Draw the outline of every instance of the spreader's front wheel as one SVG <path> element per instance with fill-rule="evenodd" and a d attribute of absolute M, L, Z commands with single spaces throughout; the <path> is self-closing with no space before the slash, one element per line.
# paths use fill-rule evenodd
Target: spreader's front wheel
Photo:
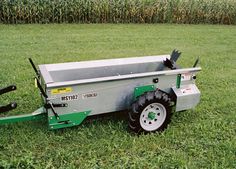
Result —
<path fill-rule="evenodd" d="M 139 97 L 132 105 L 132 109 L 129 113 L 129 125 L 130 129 L 138 133 L 144 132 L 146 133 L 150 132 L 161 131 L 165 129 L 169 123 L 170 122 L 171 114 L 171 110 L 170 101 L 171 101 L 167 94 L 161 91 L 157 90 L 156 91 L 148 92 Z"/>

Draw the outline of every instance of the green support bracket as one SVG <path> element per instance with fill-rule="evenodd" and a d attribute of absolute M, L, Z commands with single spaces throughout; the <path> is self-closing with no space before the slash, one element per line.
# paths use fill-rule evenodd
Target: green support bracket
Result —
<path fill-rule="evenodd" d="M 3 124 L 12 123 L 19 122 L 28 121 L 39 120 L 45 118 L 46 118 L 47 113 L 46 113 L 44 108 L 42 107 L 32 113 L 30 114 L 20 115 L 5 117 L 1 117 L 0 120 L 0 125 Z"/>
<path fill-rule="evenodd" d="M 147 86 L 143 86 L 135 87 L 134 92 L 134 100 L 138 98 L 136 97 L 138 97 L 144 93 L 149 91 L 153 91 L 157 89 L 156 88 L 154 85 L 145 85 Z"/>
<path fill-rule="evenodd" d="M 92 112 L 90 111 L 86 111 L 82 112 L 75 112 L 67 114 L 63 114 L 59 115 L 59 119 L 58 119 L 54 116 L 50 116 L 48 117 L 49 125 L 49 129 L 51 129 L 51 130 L 63 128 L 75 126 L 81 124 L 86 117 Z"/>
<path fill-rule="evenodd" d="M 180 88 L 181 82 L 181 74 L 178 74 L 177 77 L 176 83 L 176 87 L 177 89 Z"/>

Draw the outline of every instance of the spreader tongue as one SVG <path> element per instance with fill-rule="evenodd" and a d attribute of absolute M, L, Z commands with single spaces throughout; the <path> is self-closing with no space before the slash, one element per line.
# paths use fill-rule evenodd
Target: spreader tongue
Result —
<path fill-rule="evenodd" d="M 8 105 L 0 106 L 0 113 L 6 112 L 14 109 L 17 107 L 17 103 L 13 102 L 9 103 Z M 10 86 L 0 89 L 0 95 L 10 92 L 16 90 L 16 86 L 14 85 L 10 85 Z"/>

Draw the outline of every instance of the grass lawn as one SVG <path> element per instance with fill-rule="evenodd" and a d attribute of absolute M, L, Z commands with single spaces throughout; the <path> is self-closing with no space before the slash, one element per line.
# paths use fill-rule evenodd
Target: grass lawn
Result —
<path fill-rule="evenodd" d="M 14 83 L 19 87 L 17 91 L 1 96 L 0 103 L 6 103 L 14 100 L 18 102 L 18 109 L 8 113 L 8 115 L 29 113 L 41 106 L 41 100 L 38 90 L 34 88 L 33 71 L 27 60 L 31 56 L 37 64 L 99 59 L 165 54 L 169 53 L 174 49 L 178 49 L 183 52 L 179 63 L 186 67 L 192 66 L 197 56 L 200 56 L 202 70 L 198 75 L 197 84 L 202 93 L 201 102 L 194 110 L 176 113 L 172 117 L 172 121 L 167 130 L 160 134 L 153 134 L 137 136 L 127 131 L 127 119 L 118 115 L 86 121 L 80 126 L 54 131 L 48 131 L 46 121 L 18 123 L 0 126 L 0 168 L 137 168 L 236 168 L 236 85 L 236 26 L 188 25 L 142 25 L 138 24 L 122 25 L 98 25 L 79 25 L 73 24 L 55 25 L 0 25 L 0 87 Z"/>

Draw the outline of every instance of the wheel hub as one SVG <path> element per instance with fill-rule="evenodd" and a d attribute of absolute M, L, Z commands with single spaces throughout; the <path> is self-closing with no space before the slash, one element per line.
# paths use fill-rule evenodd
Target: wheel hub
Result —
<path fill-rule="evenodd" d="M 148 114 L 148 118 L 151 120 L 155 119 L 156 115 L 154 112 L 150 111 Z"/>
<path fill-rule="evenodd" d="M 143 110 L 140 116 L 140 124 L 143 129 L 147 131 L 153 131 L 158 129 L 164 122 L 166 118 L 166 110 L 164 106 L 162 104 L 158 103 L 151 103 Z"/>

